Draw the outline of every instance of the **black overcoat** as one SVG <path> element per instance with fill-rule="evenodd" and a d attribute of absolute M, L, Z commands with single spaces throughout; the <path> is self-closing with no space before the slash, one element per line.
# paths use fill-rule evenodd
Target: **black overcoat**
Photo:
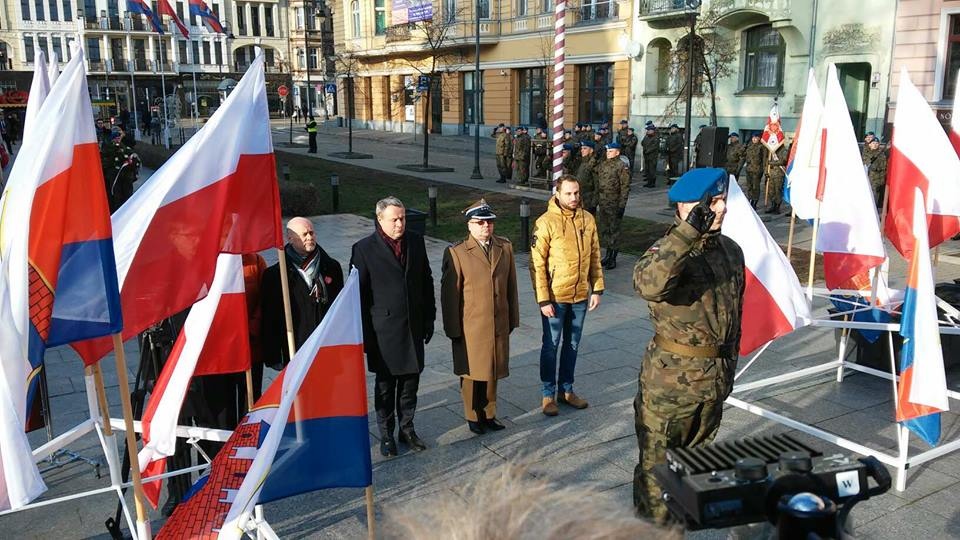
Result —
<path fill-rule="evenodd" d="M 358 269 L 362 309 L 364 344 L 369 372 L 396 376 L 420 373 L 424 366 L 424 340 L 433 330 L 436 313 L 434 285 L 423 236 L 407 230 L 404 235 L 405 265 L 401 265 L 378 231 L 354 243 L 350 264 Z"/>

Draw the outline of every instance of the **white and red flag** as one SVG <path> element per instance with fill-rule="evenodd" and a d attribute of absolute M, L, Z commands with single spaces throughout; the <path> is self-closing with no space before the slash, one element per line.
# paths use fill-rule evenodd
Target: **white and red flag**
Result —
<path fill-rule="evenodd" d="M 774 240 L 735 181 L 729 181 L 727 202 L 727 213 L 722 226 L 722 233 L 736 242 L 744 254 L 746 282 L 744 293 L 740 355 L 748 354 L 770 341 L 811 323 L 809 306 L 795 272 L 780 247 Z"/>
<path fill-rule="evenodd" d="M 761 137 L 762 143 L 768 148 L 770 152 L 774 152 L 785 143 L 785 136 L 782 130 L 780 121 L 779 104 L 775 101 L 769 114 L 768 119 Z"/>
<path fill-rule="evenodd" d="M 906 71 L 902 69 L 898 93 L 894 130 L 888 163 L 887 183 L 888 195 L 888 210 L 884 225 L 884 231 L 898 251 L 907 259 L 911 258 L 914 242 L 914 194 L 918 188 L 925 198 L 929 246 L 934 247 L 960 232 L 960 159 L 923 96 L 911 81 Z"/>
<path fill-rule="evenodd" d="M 220 253 L 251 253 L 283 246 L 278 188 L 266 93 L 263 52 L 257 56 L 242 79 L 209 121 L 175 154 L 112 216 L 118 276 L 124 317 L 123 339 L 129 339 L 154 324 L 187 308 L 206 295 L 213 281 L 217 259 Z M 110 340 L 94 340 L 73 345 L 86 361 L 103 357 L 111 348 Z"/>
<path fill-rule="evenodd" d="M 814 70 L 810 69 L 804 103 L 786 168 L 786 181 L 784 189 L 784 200 L 790 204 L 796 216 L 802 219 L 815 219 L 817 210 L 817 200 L 815 195 L 820 165 L 821 121 L 823 109 L 823 101 L 815 79 Z"/>
<path fill-rule="evenodd" d="M 822 180 L 817 188 L 818 197 L 821 201 L 819 234 L 816 240 L 816 249 L 823 254 L 826 284 L 829 289 L 839 288 L 851 278 L 883 263 L 885 253 L 871 187 L 866 174 L 844 96 L 838 79 L 835 65 L 831 64 L 828 71 L 821 136 L 827 138 L 829 143 L 821 142 Z"/>
<path fill-rule="evenodd" d="M 45 54 L 41 49 L 35 52 L 34 65 L 34 71 L 25 113 L 23 132 L 25 141 L 30 131 L 35 127 L 37 116 L 42 105 L 50 91 L 52 83 L 49 78 L 50 73 L 47 64 Z"/>
<path fill-rule="evenodd" d="M 183 401 L 193 376 L 235 373 L 250 369 L 250 347 L 241 255 L 223 254 L 218 259 L 215 277 L 208 295 L 193 306 L 155 385 L 142 419 L 144 445 L 139 454 L 141 471 L 145 478 L 163 474 L 167 458 L 175 453 L 176 429 Z M 159 502 L 161 480 L 144 483 L 144 492 L 155 509 Z"/>

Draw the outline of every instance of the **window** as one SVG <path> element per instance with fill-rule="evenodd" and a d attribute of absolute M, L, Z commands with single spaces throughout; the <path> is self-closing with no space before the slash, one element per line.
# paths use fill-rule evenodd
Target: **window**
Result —
<path fill-rule="evenodd" d="M 618 19 L 618 2 L 615 0 L 583 0 L 578 14 L 580 22 L 595 21 L 600 21 L 608 19 Z"/>
<path fill-rule="evenodd" d="M 304 27 L 304 8 L 300 7 L 296 8 L 295 9 L 296 30 L 302 30 Z"/>
<path fill-rule="evenodd" d="M 119 4 L 118 0 L 107 0 L 108 16 L 109 29 L 118 30 L 122 29 L 120 18 Z"/>
<path fill-rule="evenodd" d="M 490 0 L 478 0 L 479 4 L 479 13 L 481 19 L 490 19 Z"/>
<path fill-rule="evenodd" d="M 314 70 L 318 69 L 319 64 L 318 51 L 317 47 L 309 47 L 309 69 Z"/>
<path fill-rule="evenodd" d="M 84 12 L 84 16 L 87 23 L 93 22 L 97 21 L 97 17 L 96 4 L 95 0 L 83 0 Z"/>
<path fill-rule="evenodd" d="M 113 71 L 125 71 L 127 67 L 124 52 L 124 39 L 120 38 L 111 38 L 110 41 Z"/>
<path fill-rule="evenodd" d="M 100 44 L 101 40 L 97 38 L 87 38 L 87 46 L 85 52 L 91 62 L 95 62 L 99 63 L 101 60 L 100 48 Z"/>
<path fill-rule="evenodd" d="M 71 22 L 73 19 L 73 9 L 70 0 L 62 0 L 62 7 L 63 21 L 67 22 Z"/>
<path fill-rule="evenodd" d="M 184 20 L 184 6 L 182 1 L 178 1 L 177 0 L 175 9 L 176 11 L 177 17 L 178 17 L 182 20 Z"/>
<path fill-rule="evenodd" d="M 251 19 L 250 24 L 253 36 L 261 36 L 260 21 L 260 11 L 259 6 L 253 6 L 251 10 Z"/>
<path fill-rule="evenodd" d="M 541 0 L 541 11 L 544 13 L 549 13 L 553 12 L 554 8 L 554 4 L 553 0 Z"/>
<path fill-rule="evenodd" d="M 58 62 L 64 62 L 65 58 L 63 54 L 62 42 L 62 38 L 58 36 L 51 37 L 52 47 L 52 52 L 56 57 Z M 52 64 L 53 58 L 51 57 L 50 61 Z"/>
<path fill-rule="evenodd" d="M 374 5 L 375 35 L 385 35 L 386 31 L 386 19 L 385 0 L 375 0 Z"/>
<path fill-rule="evenodd" d="M 200 44 L 202 45 L 203 61 L 204 64 L 211 64 L 211 45 L 209 41 L 204 41 Z"/>
<path fill-rule="evenodd" d="M 445 20 L 449 22 L 456 20 L 457 10 L 457 0 L 444 0 L 444 14 Z"/>
<path fill-rule="evenodd" d="M 191 48 L 193 63 L 195 65 L 200 65 L 202 62 L 202 58 L 200 55 L 200 49 L 198 41 L 191 41 Z"/>
<path fill-rule="evenodd" d="M 527 15 L 527 0 L 517 0 L 517 16 L 523 16 Z"/>
<path fill-rule="evenodd" d="M 612 114 L 614 89 L 613 84 L 613 63 L 608 63 L 583 65 L 580 69 L 579 108 L 579 119 L 585 122 L 596 124 L 611 120 Z"/>
<path fill-rule="evenodd" d="M 219 43 L 215 43 L 213 48 L 215 55 L 215 61 L 217 65 L 223 65 L 223 52 L 222 47 Z"/>
<path fill-rule="evenodd" d="M 43 52 L 49 62 L 48 38 L 44 35 L 37 36 L 37 47 L 39 51 Z"/>
<path fill-rule="evenodd" d="M 265 64 L 268 66 L 274 66 L 275 64 L 274 50 L 269 48 L 264 48 L 264 54 Z"/>
<path fill-rule="evenodd" d="M 464 124 L 467 125 L 483 122 L 482 75 L 482 71 L 479 85 L 475 84 L 476 78 L 476 71 L 463 72 L 463 96 Z M 476 105 L 479 98 L 479 109 Z"/>
<path fill-rule="evenodd" d="M 37 21 L 44 21 L 45 19 L 44 8 L 44 4 L 43 0 L 35 0 L 35 13 Z"/>
<path fill-rule="evenodd" d="M 646 94 L 662 95 L 675 92 L 677 88 L 676 83 L 677 79 L 675 65 L 671 57 L 672 48 L 669 40 L 662 38 L 657 38 L 647 46 L 648 54 L 646 60 Z"/>
<path fill-rule="evenodd" d="M 943 79 L 943 91 L 942 95 L 943 99 L 952 99 L 956 91 L 956 78 L 953 74 L 960 70 L 960 15 L 950 15 L 948 22 L 946 52 L 946 68 Z"/>
<path fill-rule="evenodd" d="M 519 119 L 521 124 L 537 125 L 537 113 L 545 113 L 546 101 L 546 71 L 543 67 L 520 70 L 520 76 L 519 93 L 520 97 L 519 112 Z"/>
<path fill-rule="evenodd" d="M 30 63 L 34 62 L 35 56 L 34 40 L 32 36 L 26 36 L 23 38 L 24 44 L 24 51 L 26 58 L 26 62 Z"/>
<path fill-rule="evenodd" d="M 360 12 L 359 3 L 357 0 L 353 0 L 351 3 L 352 25 L 353 35 L 354 38 L 360 38 Z"/>
<path fill-rule="evenodd" d="M 53 21 L 57 21 L 60 19 L 58 18 L 57 5 L 58 4 L 57 0 L 48 0 L 49 14 L 49 20 Z"/>
<path fill-rule="evenodd" d="M 178 54 L 181 63 L 186 64 L 191 63 L 188 61 L 187 46 L 187 41 L 177 40 L 178 50 Z"/>
<path fill-rule="evenodd" d="M 21 14 L 22 20 L 27 21 L 31 20 L 30 5 L 30 0 L 20 0 Z"/>
<path fill-rule="evenodd" d="M 266 30 L 266 35 L 269 37 L 274 37 L 275 33 L 273 17 L 273 8 L 268 4 L 265 9 L 264 18 Z"/>
<path fill-rule="evenodd" d="M 785 48 L 785 44 L 779 32 L 771 26 L 767 25 L 753 28 L 747 31 L 745 41 L 746 45 L 744 67 L 744 81 L 743 90 L 748 91 L 773 92 L 779 92 L 782 88 Z"/>
<path fill-rule="evenodd" d="M 237 22 L 238 30 L 240 35 L 246 35 L 246 33 L 245 4 L 238 3 L 236 4 L 237 14 Z"/>
<path fill-rule="evenodd" d="M 298 69 L 304 69 L 306 60 L 305 59 L 304 49 L 300 48 L 301 49 L 297 49 L 297 65 Z"/>

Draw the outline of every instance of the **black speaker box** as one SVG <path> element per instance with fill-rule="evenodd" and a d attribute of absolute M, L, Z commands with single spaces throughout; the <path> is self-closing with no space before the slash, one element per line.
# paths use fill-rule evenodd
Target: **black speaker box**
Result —
<path fill-rule="evenodd" d="M 729 130 L 727 127 L 723 127 L 705 126 L 700 133 L 700 145 L 697 157 L 696 167 L 716 167 L 721 168 L 725 166 L 727 145 Z"/>

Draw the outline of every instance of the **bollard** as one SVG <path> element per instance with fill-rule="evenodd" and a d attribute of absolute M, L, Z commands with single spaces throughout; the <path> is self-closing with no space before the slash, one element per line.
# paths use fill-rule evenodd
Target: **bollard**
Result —
<path fill-rule="evenodd" d="M 289 182 L 290 180 L 290 169 L 289 165 L 283 163 L 282 168 L 282 174 L 285 181 Z"/>
<path fill-rule="evenodd" d="M 526 198 L 522 198 L 520 204 L 520 250 L 526 250 L 530 244 L 529 229 L 529 225 L 530 209 L 529 202 Z"/>
<path fill-rule="evenodd" d="M 432 227 L 437 227 L 437 200 L 438 190 L 437 186 L 428 186 L 429 210 L 429 214 Z"/>
<path fill-rule="evenodd" d="M 339 176 L 335 174 L 330 176 L 330 182 L 332 190 L 332 197 L 333 213 L 338 213 L 339 209 Z"/>

